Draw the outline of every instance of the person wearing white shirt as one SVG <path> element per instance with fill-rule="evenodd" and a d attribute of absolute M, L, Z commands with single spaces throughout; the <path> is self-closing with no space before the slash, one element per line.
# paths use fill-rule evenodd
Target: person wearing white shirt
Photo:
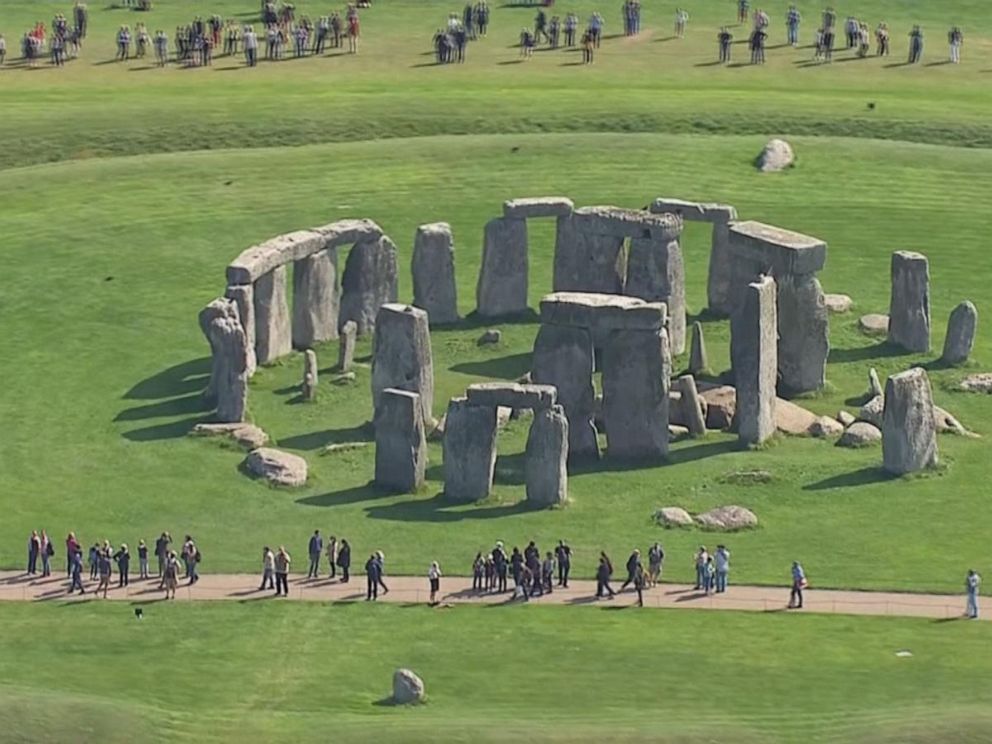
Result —
<path fill-rule="evenodd" d="M 429 604 L 432 606 L 437 605 L 437 597 L 440 587 L 440 579 L 442 574 L 437 561 L 433 561 L 430 566 L 428 573 L 430 588 L 430 600 Z"/>
<path fill-rule="evenodd" d="M 729 569 L 730 551 L 723 545 L 718 545 L 714 557 L 715 559 L 716 583 L 715 592 L 722 593 L 726 591 Z"/>

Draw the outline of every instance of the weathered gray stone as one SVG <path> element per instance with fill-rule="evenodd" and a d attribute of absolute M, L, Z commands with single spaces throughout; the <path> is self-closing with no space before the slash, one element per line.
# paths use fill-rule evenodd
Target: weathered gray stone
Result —
<path fill-rule="evenodd" d="M 216 299 L 206 306 L 199 315 L 199 323 L 211 349 L 211 375 L 205 397 L 216 403 L 216 417 L 221 422 L 242 422 L 246 416 L 249 350 L 246 336 L 240 322 L 236 302 L 226 299 Z"/>
<path fill-rule="evenodd" d="M 352 371 L 350 372 L 340 373 L 331 378 L 330 383 L 336 385 L 341 386 L 354 384 L 357 378 L 355 373 Z"/>
<path fill-rule="evenodd" d="M 384 235 L 382 228 L 370 219 L 344 219 L 313 229 L 321 234 L 324 239 L 324 248 L 331 248 L 344 245 L 352 245 L 361 241 L 376 240 Z"/>
<path fill-rule="evenodd" d="M 400 492 L 414 492 L 424 484 L 427 459 L 427 449 L 421 404 L 417 393 L 393 388 L 382 390 L 375 413 L 375 481 L 377 485 Z"/>
<path fill-rule="evenodd" d="M 294 285 L 292 334 L 293 346 L 298 349 L 306 349 L 322 342 L 336 339 L 338 335 L 338 320 L 340 305 L 340 297 L 337 282 L 337 261 L 336 248 L 315 253 L 294 262 L 293 281 Z"/>
<path fill-rule="evenodd" d="M 820 282 L 810 274 L 800 277 L 790 276 L 777 280 L 778 350 L 778 371 L 780 388 L 789 393 L 801 393 L 819 390 L 824 386 L 829 347 L 828 315 Z"/>
<path fill-rule="evenodd" d="M 754 221 L 731 222 L 729 229 L 731 255 L 755 265 L 757 271 L 763 271 L 773 276 L 778 281 L 781 277 L 814 274 L 823 268 L 826 260 L 827 244 L 820 239 L 782 228 Z"/>
<path fill-rule="evenodd" d="M 338 372 L 345 373 L 350 371 L 353 365 L 357 333 L 357 326 L 354 321 L 348 321 L 340 328 L 339 341 Z"/>
<path fill-rule="evenodd" d="M 950 364 L 961 364 L 967 361 L 974 345 L 978 318 L 977 308 L 969 301 L 964 301 L 954 308 L 949 317 L 942 358 L 946 362 Z"/>
<path fill-rule="evenodd" d="M 535 340 L 532 362 L 531 376 L 534 383 L 552 385 L 557 389 L 558 402 L 563 408 L 569 424 L 569 459 L 597 458 L 599 454 L 596 429 L 593 423 L 594 405 L 594 391 L 592 379 L 594 364 L 591 332 L 584 328 L 543 323 Z"/>
<path fill-rule="evenodd" d="M 222 366 L 223 360 L 214 348 L 214 341 L 211 337 L 210 329 L 212 321 L 225 318 L 239 318 L 237 304 L 225 298 L 216 298 L 209 303 L 198 313 L 198 324 L 211 349 L 211 375 L 202 394 L 207 401 L 216 401 L 217 388 L 222 376 Z"/>
<path fill-rule="evenodd" d="M 856 420 L 855 416 L 844 409 L 838 411 L 838 412 L 835 418 L 844 428 L 851 426 Z"/>
<path fill-rule="evenodd" d="M 258 364 L 268 364 L 289 353 L 292 347 L 291 326 L 289 308 L 287 303 L 286 266 L 279 266 L 258 279 L 254 286 L 254 309 L 256 329 L 256 356 Z"/>
<path fill-rule="evenodd" d="M 867 422 L 872 424 L 879 428 L 882 428 L 884 408 L 884 394 L 872 398 L 861 407 L 857 416 L 858 420 Z"/>
<path fill-rule="evenodd" d="M 257 362 L 255 350 L 256 336 L 255 327 L 254 292 L 252 285 L 232 285 L 227 287 L 225 294 L 226 298 L 235 302 L 237 306 L 239 319 L 246 336 L 248 347 L 248 374 L 249 378 L 255 373 Z"/>
<path fill-rule="evenodd" d="M 967 436 L 977 436 L 967 430 L 951 413 L 940 407 L 935 405 L 934 408 L 934 417 L 936 430 L 940 434 L 946 433 Z"/>
<path fill-rule="evenodd" d="M 688 428 L 677 424 L 669 423 L 668 427 L 668 439 L 669 443 L 677 442 L 689 437 L 689 432 Z"/>
<path fill-rule="evenodd" d="M 672 214 L 656 214 L 648 211 L 622 208 L 611 206 L 590 206 L 575 209 L 572 216 L 574 225 L 579 232 L 590 235 L 611 236 L 619 238 L 645 238 L 650 237 L 660 241 L 676 240 L 682 232 L 682 220 Z"/>
<path fill-rule="evenodd" d="M 567 496 L 568 422 L 561 406 L 555 405 L 546 409 L 535 411 L 526 446 L 525 478 L 527 500 L 532 503 L 544 506 L 560 505 L 566 502 Z"/>
<path fill-rule="evenodd" d="M 868 335 L 887 335 L 889 326 L 889 316 L 885 314 L 880 314 L 875 313 L 863 315 L 859 320 L 859 326 L 862 332 Z"/>
<path fill-rule="evenodd" d="M 263 447 L 251 451 L 243 463 L 244 468 L 251 474 L 263 479 L 274 485 L 293 487 L 305 486 L 308 472 L 306 462 L 302 457 L 271 448 Z"/>
<path fill-rule="evenodd" d="M 808 433 L 812 436 L 818 438 L 829 438 L 841 435 L 844 431 L 844 425 L 829 416 L 819 416 L 816 420 L 809 428 Z"/>
<path fill-rule="evenodd" d="M 616 294 L 622 294 L 626 272 L 626 257 L 623 250 L 624 237 L 591 232 L 577 224 L 573 217 L 558 217 L 554 261 L 553 288 L 555 292 L 582 292 Z"/>
<path fill-rule="evenodd" d="M 359 336 L 372 332 L 380 306 L 397 301 L 397 248 L 388 237 L 382 237 L 357 242 L 349 252 L 342 278 L 342 289 L 339 318 L 340 327 L 350 320 L 355 322 Z"/>
<path fill-rule="evenodd" d="M 677 239 L 665 242 L 645 238 L 631 238 L 627 266 L 627 273 L 624 294 L 642 299 L 649 302 L 663 302 L 667 306 L 669 339 L 673 355 L 685 352 L 686 333 L 685 271 L 681 247 Z"/>
<path fill-rule="evenodd" d="M 717 316 L 728 316 L 733 311 L 733 294 L 732 290 L 733 276 L 733 260 L 730 248 L 729 223 L 725 222 L 713 222 L 707 284 L 707 297 L 708 311 Z"/>
<path fill-rule="evenodd" d="M 848 312 L 853 308 L 853 301 L 848 295 L 842 294 L 824 294 L 824 301 L 828 312 L 836 314 L 840 314 Z"/>
<path fill-rule="evenodd" d="M 667 213 L 676 214 L 689 221 L 698 221 L 724 224 L 737 219 L 737 212 L 733 206 L 715 203 L 703 203 L 687 201 L 673 198 L 659 197 L 654 200 L 649 207 L 649 212 L 662 214 Z"/>
<path fill-rule="evenodd" d="M 686 425 L 690 417 L 693 415 L 690 409 L 683 410 L 683 396 L 681 391 L 677 389 L 676 381 L 673 381 L 672 387 L 669 391 L 669 426 L 679 426 L 686 429 L 686 435 L 688 437 L 689 431 Z M 708 408 L 708 402 L 699 394 L 697 389 L 696 405 L 699 411 L 702 415 L 702 419 L 705 424 Z M 604 431 L 606 427 L 602 427 Z M 597 426 L 599 429 L 599 422 Z"/>
<path fill-rule="evenodd" d="M 735 313 L 732 324 L 735 355 L 733 364 L 736 382 L 736 417 L 739 441 L 747 445 L 761 444 L 775 433 L 776 380 L 777 374 L 777 336 L 776 286 L 771 276 L 749 285 L 740 310 Z"/>
<path fill-rule="evenodd" d="M 692 375 L 709 374 L 710 372 L 702 325 L 699 321 L 693 322 L 688 369 Z"/>
<path fill-rule="evenodd" d="M 566 216 L 571 214 L 574 209 L 574 203 L 566 197 L 555 197 L 520 198 L 505 201 L 503 205 L 504 218 L 519 219 Z"/>
<path fill-rule="evenodd" d="M 481 346 L 497 344 L 501 341 L 501 331 L 497 329 L 488 329 L 481 335 L 477 341 L 477 344 Z"/>
<path fill-rule="evenodd" d="M 407 704 L 424 702 L 425 692 L 424 684 L 421 678 L 409 669 L 397 669 L 393 676 L 393 701 L 398 704 Z"/>
<path fill-rule="evenodd" d="M 245 250 L 228 266 L 226 271 L 228 284 L 235 285 L 242 285 L 254 283 L 277 268 L 303 258 L 325 248 L 325 238 L 320 232 L 311 230 L 302 230 L 278 236 Z"/>
<path fill-rule="evenodd" d="M 690 375 L 683 375 L 675 380 L 675 385 L 681 394 L 681 409 L 685 420 L 685 424 L 692 436 L 703 436 L 706 432 L 706 420 L 702 400 L 698 394 L 694 377 Z"/>
<path fill-rule="evenodd" d="M 817 420 L 817 416 L 810 411 L 788 400 L 777 398 L 775 402 L 775 425 L 777 430 L 782 433 L 794 436 L 805 436 L 809 435 Z"/>
<path fill-rule="evenodd" d="M 960 389 L 966 392 L 987 393 L 992 394 L 992 373 L 978 373 L 966 377 L 960 384 Z"/>
<path fill-rule="evenodd" d="M 666 325 L 667 307 L 662 303 L 650 303 L 638 298 L 612 294 L 584 292 L 557 292 L 544 296 L 540 303 L 541 323 L 580 327 L 590 329 L 594 337 L 607 335 L 614 330 L 659 330 Z"/>
<path fill-rule="evenodd" d="M 671 360 L 665 331 L 624 330 L 611 333 L 603 358 L 603 413 L 606 430 L 608 454 L 613 459 L 635 459 L 665 457 L 668 451 L 668 430 L 669 382 L 671 374 Z"/>
<path fill-rule="evenodd" d="M 707 405 L 706 422 L 707 428 L 713 430 L 729 430 L 732 426 L 736 413 L 736 391 L 734 387 L 725 385 L 700 388 L 700 395 Z"/>
<path fill-rule="evenodd" d="M 521 219 L 496 218 L 487 223 L 484 230 L 483 256 L 476 290 L 477 312 L 482 317 L 499 317 L 523 313 L 527 310 L 528 276 L 528 246 L 526 221 Z"/>
<path fill-rule="evenodd" d="M 873 367 L 869 369 L 868 376 L 868 392 L 869 400 L 883 395 L 884 391 L 878 374 L 876 369 Z"/>
<path fill-rule="evenodd" d="M 680 507 L 663 507 L 655 512 L 655 521 L 665 527 L 685 527 L 693 525 L 693 520 L 690 514 L 684 509 Z"/>
<path fill-rule="evenodd" d="M 312 401 L 316 399 L 318 384 L 318 362 L 316 352 L 308 348 L 304 353 L 304 371 L 301 389 L 303 401 Z"/>
<path fill-rule="evenodd" d="M 887 471 L 898 476 L 938 465 L 938 457 L 934 411 L 930 382 L 926 372 L 921 368 L 915 368 L 889 377 L 886 384 L 882 431 L 883 467 Z"/>
<path fill-rule="evenodd" d="M 429 427 L 433 424 L 432 414 L 434 383 L 432 353 L 427 314 L 424 310 L 407 305 L 389 303 L 381 306 L 375 324 L 372 347 L 371 385 L 374 410 L 378 410 L 379 402 L 383 391 L 389 387 L 418 393 L 425 426 Z"/>
<path fill-rule="evenodd" d="M 228 437 L 240 445 L 250 450 L 265 446 L 269 438 L 265 431 L 256 425 L 242 422 L 234 423 L 201 423 L 194 426 L 191 432 L 191 436 L 198 436 L 215 437 L 219 436 Z"/>
<path fill-rule="evenodd" d="M 926 352 L 930 350 L 931 317 L 929 283 L 929 266 L 927 258 L 923 254 L 907 251 L 897 251 L 892 254 L 891 263 L 891 293 L 888 332 L 888 339 L 892 343 L 914 352 Z"/>
<path fill-rule="evenodd" d="M 460 502 L 474 502 L 487 497 L 491 491 L 496 455 L 497 418 L 495 408 L 470 405 L 466 398 L 453 398 L 449 403 L 445 419 L 443 446 L 444 491 L 447 498 Z"/>
<path fill-rule="evenodd" d="M 733 531 L 753 528 L 758 525 L 758 517 L 751 511 L 741 506 L 731 505 L 714 508 L 695 517 L 696 523 L 707 529 L 722 531 Z"/>
<path fill-rule="evenodd" d="M 527 409 L 542 410 L 553 406 L 557 401 L 557 392 L 553 385 L 527 384 L 522 384 L 507 382 L 489 382 L 469 385 L 467 389 L 466 396 L 470 405 L 476 405 L 496 407 L 506 407 L 512 409 Z"/>
<path fill-rule="evenodd" d="M 882 440 L 882 434 L 879 428 L 873 424 L 865 421 L 858 421 L 853 423 L 846 429 L 837 443 L 838 446 L 850 448 L 859 448 L 869 446 Z"/>
<path fill-rule="evenodd" d="M 454 261 L 454 245 L 450 226 L 446 222 L 420 225 L 416 230 L 412 263 L 412 272 L 414 297 L 413 304 L 427 311 L 432 326 L 456 323 L 459 319 L 457 307 L 457 296 Z"/>
<path fill-rule="evenodd" d="M 784 140 L 776 138 L 769 141 L 764 147 L 757 159 L 757 168 L 762 172 L 774 172 L 781 171 L 792 166 L 795 158 L 791 145 Z"/>

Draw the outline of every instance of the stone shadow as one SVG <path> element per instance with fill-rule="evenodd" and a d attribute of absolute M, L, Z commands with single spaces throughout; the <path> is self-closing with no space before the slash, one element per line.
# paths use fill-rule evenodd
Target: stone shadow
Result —
<path fill-rule="evenodd" d="M 211 370 L 211 357 L 203 357 L 178 364 L 168 368 L 137 383 L 122 397 L 126 399 L 157 399 L 180 396 L 203 390 L 206 387 Z"/>
<path fill-rule="evenodd" d="M 374 440 L 374 434 L 367 422 L 357 426 L 337 429 L 331 429 L 288 437 L 279 439 L 279 446 L 284 448 L 307 451 L 312 451 L 331 444 L 340 444 L 354 442 L 370 442 Z"/>
<path fill-rule="evenodd" d="M 857 362 L 880 358 L 884 358 L 907 355 L 911 353 L 887 341 L 883 341 L 875 345 L 843 349 L 837 348 L 831 348 L 828 359 L 828 363 L 838 363 Z"/>
<path fill-rule="evenodd" d="M 508 380 L 516 380 L 531 370 L 532 353 L 527 352 L 496 358 L 470 362 L 459 363 L 449 367 L 449 371 L 475 376 Z"/>
<path fill-rule="evenodd" d="M 894 480 L 899 477 L 886 472 L 880 467 L 869 466 L 858 470 L 829 477 L 820 481 L 803 486 L 803 491 L 817 491 L 853 487 Z"/>
<path fill-rule="evenodd" d="M 123 432 L 122 436 L 131 441 L 152 441 L 185 436 L 195 424 L 209 419 L 208 413 L 214 407 L 201 395 L 209 380 L 211 358 L 204 357 L 188 361 L 168 368 L 137 383 L 123 395 L 123 400 L 153 400 L 157 402 L 135 406 L 120 411 L 114 418 L 115 422 L 141 421 L 149 419 L 188 417 Z"/>
<path fill-rule="evenodd" d="M 512 515 L 541 510 L 545 507 L 536 506 L 524 500 L 511 504 L 490 507 L 453 502 L 447 499 L 442 491 L 432 498 L 409 500 L 390 505 L 372 506 L 365 510 L 369 518 L 391 521 L 418 522 L 456 522 L 480 519 L 496 519 Z"/>
<path fill-rule="evenodd" d="M 300 498 L 295 501 L 299 504 L 310 506 L 329 507 L 349 505 L 397 495 L 394 491 L 377 487 L 374 482 L 370 481 L 364 485 L 339 490 Z"/>

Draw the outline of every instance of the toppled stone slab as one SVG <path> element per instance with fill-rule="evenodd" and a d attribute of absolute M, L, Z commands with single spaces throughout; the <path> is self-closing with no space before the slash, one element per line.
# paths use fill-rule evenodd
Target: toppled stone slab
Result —
<path fill-rule="evenodd" d="M 949 317 L 942 358 L 946 362 L 950 364 L 962 364 L 968 360 L 974 345 L 978 319 L 978 312 L 974 304 L 969 301 L 965 301 L 956 306 Z"/>
<path fill-rule="evenodd" d="M 775 403 L 774 413 L 776 429 L 783 433 L 795 436 L 805 436 L 810 434 L 813 426 L 817 423 L 818 417 L 813 413 L 790 401 L 778 398 Z"/>
<path fill-rule="evenodd" d="M 819 416 L 809 428 L 808 433 L 815 438 L 829 438 L 841 435 L 844 431 L 844 425 L 829 416 Z"/>
<path fill-rule="evenodd" d="M 680 507 L 663 507 L 655 512 L 654 517 L 655 521 L 659 524 L 666 527 L 685 527 L 694 525 L 692 517 L 686 510 Z"/>
<path fill-rule="evenodd" d="M 954 416 L 944 409 L 935 405 L 934 408 L 934 414 L 935 426 L 938 433 L 944 433 L 975 437 L 976 435 L 964 427 Z"/>
<path fill-rule="evenodd" d="M 878 374 L 876 368 L 870 368 L 868 375 L 868 394 L 870 399 L 883 395 L 884 391 Z"/>
<path fill-rule="evenodd" d="M 883 468 L 897 476 L 936 466 L 938 462 L 935 418 L 931 387 L 927 373 L 921 368 L 914 368 L 888 378 L 886 385 L 883 420 Z"/>
<path fill-rule="evenodd" d="M 836 444 L 841 447 L 856 448 L 866 447 L 881 441 L 882 437 L 881 429 L 872 424 L 864 421 L 860 421 L 852 424 L 846 429 Z"/>
<path fill-rule="evenodd" d="M 828 294 L 824 295 L 824 300 L 826 308 L 829 313 L 840 314 L 849 312 L 853 307 L 853 300 L 848 295 L 842 294 Z"/>
<path fill-rule="evenodd" d="M 889 326 L 889 315 L 874 313 L 861 316 L 859 320 L 859 326 L 861 331 L 867 335 L 877 336 L 887 335 Z"/>
<path fill-rule="evenodd" d="M 979 373 L 970 375 L 960 382 L 959 388 L 966 392 L 970 392 L 992 394 L 992 373 Z"/>
<path fill-rule="evenodd" d="M 610 294 L 578 292 L 556 292 L 543 297 L 540 304 L 541 323 L 578 327 L 590 329 L 594 336 L 606 331 L 619 330 L 658 330 L 665 326 L 667 311 L 665 303 L 650 303 L 638 298 Z"/>
<path fill-rule="evenodd" d="M 541 410 L 554 406 L 557 401 L 557 390 L 553 385 L 523 384 L 504 382 L 489 382 L 469 385 L 466 394 L 468 405 Z"/>
<path fill-rule="evenodd" d="M 669 423 L 667 428 L 668 432 L 668 439 L 669 443 L 672 443 L 680 441 L 689 437 L 690 433 L 688 427 L 676 424 Z"/>
<path fill-rule="evenodd" d="M 888 332 L 888 338 L 890 342 L 912 352 L 927 352 L 930 348 L 931 318 L 929 280 L 929 265 L 927 257 L 920 253 L 908 251 L 895 251 L 891 258 L 891 293 Z"/>
<path fill-rule="evenodd" d="M 855 423 L 856 419 L 854 415 L 845 410 L 839 410 L 835 418 L 842 426 L 846 428 Z"/>
<path fill-rule="evenodd" d="M 778 277 L 814 274 L 823 268 L 826 260 L 827 243 L 817 238 L 782 228 L 755 221 L 732 222 L 729 228 L 731 253 L 753 263 L 772 276 Z"/>
<path fill-rule="evenodd" d="M 613 206 L 591 206 L 576 209 L 573 213 L 572 218 L 576 228 L 587 233 L 613 236 L 618 238 L 651 237 L 661 240 L 673 240 L 681 234 L 682 228 L 681 221 L 671 214 L 654 214 L 647 211 L 621 208 Z"/>
<path fill-rule="evenodd" d="M 227 437 L 249 450 L 256 449 L 265 445 L 268 441 L 268 435 L 258 426 L 248 423 L 201 423 L 194 426 L 191 432 L 192 436 L 208 436 L 212 437 L 219 436 Z"/>
<path fill-rule="evenodd" d="M 766 144 L 757 158 L 756 165 L 760 172 L 778 172 L 790 167 L 794 164 L 795 156 L 791 145 L 786 141 L 775 137 Z"/>
<path fill-rule="evenodd" d="M 505 201 L 503 205 L 503 213 L 505 218 L 519 219 L 566 216 L 571 214 L 574 209 L 574 203 L 567 197 L 552 197 L 517 198 Z"/>
<path fill-rule="evenodd" d="M 297 487 L 305 485 L 308 473 L 306 461 L 301 457 L 272 448 L 262 447 L 250 452 L 243 464 L 249 473 L 267 481 L 272 485 L 293 487 Z"/>
<path fill-rule="evenodd" d="M 393 701 L 397 704 L 413 704 L 422 702 L 426 699 L 425 687 L 422 679 L 412 671 L 408 669 L 397 669 L 393 676 Z"/>
<path fill-rule="evenodd" d="M 695 517 L 695 522 L 705 529 L 724 531 L 734 531 L 758 527 L 758 518 L 754 513 L 744 507 L 733 505 L 728 505 L 714 508 Z"/>
<path fill-rule="evenodd" d="M 673 198 L 659 197 L 650 204 L 649 211 L 658 214 L 679 214 L 684 220 L 717 223 L 726 223 L 737 219 L 737 212 L 735 207 L 729 205 L 716 203 L 704 203 L 688 201 Z"/>

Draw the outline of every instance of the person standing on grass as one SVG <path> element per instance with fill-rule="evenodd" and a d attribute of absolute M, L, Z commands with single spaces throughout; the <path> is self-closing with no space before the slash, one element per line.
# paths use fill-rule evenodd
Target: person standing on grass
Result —
<path fill-rule="evenodd" d="M 575 46 L 576 40 L 576 31 L 578 24 L 578 16 L 573 12 L 569 12 L 566 16 L 564 22 L 565 46 L 571 48 Z"/>
<path fill-rule="evenodd" d="M 331 535 L 328 540 L 327 549 L 326 549 L 330 572 L 329 576 L 333 579 L 336 577 L 337 540 L 334 535 Z"/>
<path fill-rule="evenodd" d="M 265 546 L 263 549 L 263 571 L 261 583 L 259 591 L 274 589 L 275 561 L 275 555 L 269 547 Z"/>
<path fill-rule="evenodd" d="M 910 41 L 909 64 L 915 64 L 920 62 L 922 58 L 923 48 L 923 33 L 920 25 L 915 25 L 909 35 Z"/>
<path fill-rule="evenodd" d="M 55 553 L 53 544 L 45 530 L 42 530 L 40 536 L 40 554 L 42 562 L 42 576 L 47 577 L 51 575 L 51 559 Z"/>
<path fill-rule="evenodd" d="M 434 607 L 438 604 L 437 599 L 437 595 L 440 589 L 440 579 L 442 574 L 437 561 L 433 561 L 430 566 L 428 574 L 430 589 L 430 599 L 429 604 Z"/>
<path fill-rule="evenodd" d="M 792 578 L 792 583 L 788 608 L 791 609 L 798 609 L 803 607 L 803 591 L 808 584 L 804 569 L 798 561 L 793 561 L 791 570 Z"/>
<path fill-rule="evenodd" d="M 179 559 L 175 551 L 170 550 L 166 556 L 163 568 L 163 572 L 162 587 L 165 591 L 165 599 L 175 599 L 176 591 L 178 587 L 180 566 Z"/>
<path fill-rule="evenodd" d="M 243 35 L 243 44 L 246 64 L 250 67 L 257 66 L 257 53 L 258 41 L 257 36 L 252 26 L 247 26 Z"/>
<path fill-rule="evenodd" d="M 353 6 L 349 6 L 348 17 L 348 35 L 349 53 L 354 54 L 358 54 L 358 42 L 360 34 L 360 30 L 359 19 L 357 10 Z"/>
<path fill-rule="evenodd" d="M 688 19 L 689 19 L 689 13 L 682 7 L 676 9 L 675 24 L 675 34 L 678 39 L 683 39 L 684 37 Z"/>
<path fill-rule="evenodd" d="M 65 541 L 67 561 L 67 572 L 69 577 L 71 577 L 74 565 L 75 553 L 81 549 L 80 545 L 73 532 L 69 532 Z"/>
<path fill-rule="evenodd" d="M 719 62 L 722 64 L 728 64 L 731 60 L 731 53 L 733 37 L 727 27 L 723 27 L 718 34 L 719 56 Z"/>
<path fill-rule="evenodd" d="M 3 34 L 0 34 L 0 65 L 3 65 L 5 61 L 7 50 L 7 44 Z"/>
<path fill-rule="evenodd" d="M 966 615 L 971 619 L 977 619 L 979 615 L 978 599 L 981 582 L 981 576 L 973 569 L 969 569 L 966 579 L 966 586 L 967 598 Z"/>
<path fill-rule="evenodd" d="M 664 557 L 664 552 L 660 543 L 656 542 L 649 548 L 648 555 L 648 561 L 649 565 L 648 574 L 648 585 L 652 587 L 656 586 L 661 575 Z"/>
<path fill-rule="evenodd" d="M 721 593 L 726 592 L 729 570 L 730 551 L 723 545 L 718 545 L 715 554 L 715 589 L 716 593 Z"/>
<path fill-rule="evenodd" d="M 612 564 L 604 551 L 601 553 L 597 570 L 597 582 L 596 599 L 602 598 L 604 592 L 609 594 L 610 599 L 615 598 L 615 593 L 609 584 L 610 578 L 613 572 Z"/>
<path fill-rule="evenodd" d="M 284 546 L 280 546 L 279 550 L 275 556 L 274 564 L 276 584 L 275 585 L 276 591 L 274 596 L 284 596 L 288 597 L 288 575 L 291 563 L 291 558 Z"/>
<path fill-rule="evenodd" d="M 80 594 L 85 593 L 81 577 L 82 573 L 82 563 L 83 561 L 81 549 L 77 545 L 70 555 L 70 579 L 71 581 L 68 593 L 73 594 L 77 588 Z"/>
<path fill-rule="evenodd" d="M 886 23 L 882 22 L 878 26 L 875 32 L 877 47 L 877 56 L 889 56 L 889 30 Z"/>
<path fill-rule="evenodd" d="M 103 590 L 103 598 L 106 599 L 109 587 L 112 569 L 111 562 L 111 555 L 110 550 L 105 548 L 99 551 L 98 556 L 99 583 L 96 590 L 96 594 L 99 595 L 100 591 Z"/>
<path fill-rule="evenodd" d="M 963 34 L 960 28 L 956 26 L 950 30 L 948 36 L 950 51 L 950 62 L 957 65 L 960 61 L 960 52 L 963 41 Z"/>
<path fill-rule="evenodd" d="M 122 588 L 129 585 L 129 572 L 130 554 L 126 543 L 122 543 L 119 549 L 114 555 L 114 559 L 118 567 L 119 581 L 119 587 Z"/>
<path fill-rule="evenodd" d="M 139 579 L 145 580 L 149 578 L 148 567 L 148 549 L 144 540 L 139 540 L 138 546 L 139 568 Z"/>
<path fill-rule="evenodd" d="M 795 5 L 791 5 L 787 14 L 787 43 L 793 47 L 797 47 L 799 42 L 799 30 L 801 19 L 801 13 Z"/>
<path fill-rule="evenodd" d="M 342 539 L 340 548 L 338 552 L 337 561 L 337 565 L 342 571 L 341 583 L 348 583 L 350 578 L 349 572 L 351 564 L 351 549 L 347 540 Z"/>
<path fill-rule="evenodd" d="M 90 548 L 88 552 L 88 563 L 90 570 L 90 580 L 96 580 L 98 576 L 98 571 L 99 545 L 95 543 Z"/>
<path fill-rule="evenodd" d="M 555 550 L 555 555 L 558 566 L 558 586 L 564 588 L 568 588 L 568 581 L 571 565 L 571 549 L 563 540 L 559 540 L 558 545 Z"/>
<path fill-rule="evenodd" d="M 739 24 L 746 23 L 749 15 L 749 0 L 738 0 L 738 10 L 737 19 Z"/>
<path fill-rule="evenodd" d="M 307 579 L 318 579 L 320 558 L 323 552 L 323 541 L 320 535 L 319 530 L 315 530 L 308 543 L 308 553 L 310 561 Z"/>
<path fill-rule="evenodd" d="M 369 557 L 364 566 L 367 579 L 367 594 L 366 601 L 372 601 L 377 600 L 378 595 L 379 573 L 379 565 L 375 554 L 373 552 Z"/>

